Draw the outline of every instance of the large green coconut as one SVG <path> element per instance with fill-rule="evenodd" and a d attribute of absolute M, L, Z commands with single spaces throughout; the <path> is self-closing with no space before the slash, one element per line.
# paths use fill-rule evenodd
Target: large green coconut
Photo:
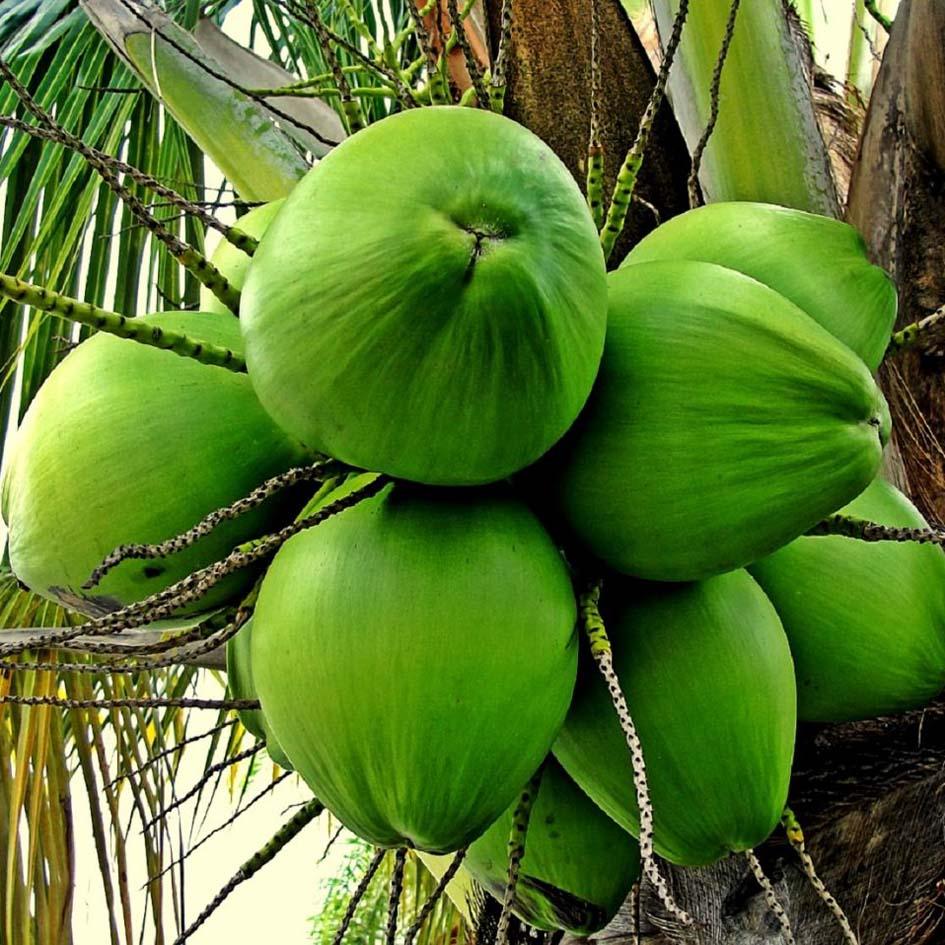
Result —
<path fill-rule="evenodd" d="M 526 506 L 501 494 L 428 491 L 398 483 L 290 539 L 277 553 L 262 583 L 254 616 L 252 659 L 255 685 L 272 731 L 314 793 L 353 831 L 374 844 L 448 852 L 467 845 L 504 811 L 545 756 L 568 709 L 576 672 L 575 604 L 568 572 L 555 546 Z"/>
<path fill-rule="evenodd" d="M 252 259 L 244 252 L 225 240 L 221 240 L 211 257 L 211 261 L 236 290 L 241 290 L 244 286 Z M 237 220 L 236 226 L 249 235 L 258 239 L 264 234 L 284 202 L 283 198 L 254 208 Z M 200 307 L 202 311 L 232 314 L 228 308 L 206 287 L 200 287 Z"/>
<path fill-rule="evenodd" d="M 125 561 L 109 572 L 93 591 L 81 588 L 100 561 L 120 544 L 160 542 L 190 528 L 209 512 L 240 499 L 267 478 L 303 460 L 304 452 L 264 413 L 246 376 L 103 333 L 86 340 L 63 360 L 44 383 L 23 419 L 3 485 L 3 517 L 9 529 L 9 557 L 16 576 L 36 592 L 89 615 L 99 615 L 148 596 L 225 555 L 236 545 L 282 523 L 287 512 L 286 500 L 277 498 L 234 521 L 223 524 L 190 548 L 162 559 Z M 149 322 L 236 350 L 241 348 L 239 326 L 233 316 L 207 313 L 164 313 L 144 317 Z M 240 592 L 254 575 L 245 570 L 189 609 L 207 609 Z"/>
<path fill-rule="evenodd" d="M 593 553 L 620 571 L 649 579 L 675 581 L 697 579 L 745 565 L 786 544 L 858 494 L 875 476 L 890 428 L 886 402 L 862 361 L 783 296 L 747 276 L 712 264 L 682 261 L 642 263 L 611 273 L 608 336 L 601 371 L 588 407 L 542 474 L 550 482 L 569 526 Z"/>
<path fill-rule="evenodd" d="M 870 263 L 862 236 L 851 226 L 835 219 L 790 208 L 755 202 L 720 202 L 701 207 L 677 216 L 658 227 L 637 244 L 621 265 L 660 260 L 695 260 L 718 264 L 749 275 L 785 296 L 858 354 L 872 371 L 878 367 L 889 341 L 898 308 L 895 284 L 882 269 Z"/>
<path fill-rule="evenodd" d="M 799 718 L 812 721 L 846 721 L 922 707 L 945 686 L 945 555 L 937 546 L 890 542 L 865 542 L 834 536 L 800 538 L 750 568 L 778 611 L 789 640 L 796 667 Z M 928 527 L 924 519 L 904 495 L 879 478 L 841 512 L 894 527 Z"/>
<path fill-rule="evenodd" d="M 641 873 L 638 843 L 589 799 L 553 758 L 549 757 L 543 772 L 540 787 L 532 807 L 513 905 L 513 912 L 533 927 L 550 931 L 563 928 L 577 935 L 588 935 L 604 927 L 613 918 Z M 504 896 L 508 869 L 508 845 L 516 802 L 478 839 L 470 845 L 464 864 L 471 874 L 501 902 Z"/>
<path fill-rule="evenodd" d="M 604 611 L 615 667 L 642 744 L 654 816 L 654 847 L 659 854 L 679 865 L 704 865 L 761 843 L 777 825 L 787 797 L 796 722 L 795 678 L 788 643 L 775 610 L 748 572 L 740 570 L 684 586 L 613 580 L 604 587 Z M 591 659 L 582 656 L 582 670 L 570 713 L 553 750 L 558 759 L 583 790 L 623 827 L 638 836 L 639 824 L 629 753 L 606 687 Z"/>
<path fill-rule="evenodd" d="M 499 480 L 539 458 L 571 425 L 589 394 L 603 348 L 606 313 L 605 267 L 597 233 L 577 185 L 554 153 L 533 134 L 510 120 L 482 109 L 440 107 L 407 110 L 369 126 L 334 149 L 292 191 L 253 258 L 240 305 L 250 376 L 262 402 L 278 422 L 305 443 L 353 465 L 425 483 L 465 486 Z"/>
<path fill-rule="evenodd" d="M 237 700 L 257 700 L 258 696 L 253 677 L 251 656 L 252 618 L 239 631 L 236 635 L 228 640 L 226 646 L 227 691 L 230 698 Z M 243 709 L 238 712 L 241 723 L 255 737 L 265 742 L 266 750 L 273 762 L 288 771 L 294 770 L 289 760 L 271 731 L 261 710 Z"/>

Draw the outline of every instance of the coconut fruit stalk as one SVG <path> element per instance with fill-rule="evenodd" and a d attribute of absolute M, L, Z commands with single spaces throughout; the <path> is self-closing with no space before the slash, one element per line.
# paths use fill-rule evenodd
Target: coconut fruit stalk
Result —
<path fill-rule="evenodd" d="M 576 607 L 568 572 L 555 546 L 527 507 L 506 495 L 425 490 L 398 483 L 290 539 L 277 554 L 263 579 L 254 616 L 251 659 L 255 684 L 269 727 L 311 789 L 346 826 L 373 844 L 443 853 L 466 846 L 504 812 L 546 755 L 568 709 L 576 673 Z"/>
<path fill-rule="evenodd" d="M 237 519 L 225 523 L 179 554 L 157 559 L 125 561 L 109 572 L 92 592 L 82 588 L 105 556 L 122 544 L 160 542 L 188 529 L 210 512 L 241 498 L 266 479 L 303 461 L 307 453 L 269 418 L 257 400 L 247 376 L 196 362 L 172 353 L 99 333 L 81 344 L 50 375 L 31 404 L 18 431 L 2 490 L 2 514 L 9 531 L 9 553 L 14 574 L 35 592 L 94 617 L 142 599 L 222 557 L 234 547 L 282 523 L 292 510 L 283 495 Z M 143 317 L 144 323 L 196 335 L 214 344 L 241 351 L 238 322 L 229 314 L 165 313 Z M 222 582 L 198 607 L 206 610 L 243 592 L 255 576 L 247 571 Z"/>
<path fill-rule="evenodd" d="M 747 276 L 707 262 L 645 262 L 611 273 L 607 345 L 595 390 L 577 425 L 541 470 L 569 526 L 589 551 L 619 571 L 647 579 L 673 581 L 694 580 L 742 566 L 768 554 L 798 536 L 857 495 L 875 477 L 890 427 L 886 402 L 862 360 L 785 297 Z"/>
<path fill-rule="evenodd" d="M 529 130 L 494 113 L 469 108 L 433 107 L 404 111 L 371 125 L 336 148 L 292 191 L 254 255 L 242 297 L 241 312 L 250 376 L 264 406 L 285 429 L 310 446 L 351 465 L 433 485 L 473 485 L 499 480 L 535 461 L 565 433 L 586 401 L 600 362 L 606 323 L 606 277 L 597 233 L 578 187 L 556 155 Z"/>
<path fill-rule="evenodd" d="M 866 245 L 857 230 L 839 220 L 781 206 L 746 201 L 709 204 L 680 215 L 657 227 L 634 247 L 621 266 L 657 260 L 695 260 L 718 264 L 751 276 L 782 294 L 859 355 L 869 368 L 875 372 L 888 346 L 897 310 L 896 288 L 887 274 L 869 261 Z"/>
<path fill-rule="evenodd" d="M 629 834 L 592 802 L 551 756 L 544 766 L 540 787 L 531 814 L 512 909 L 517 916 L 533 927 L 549 931 L 564 929 L 578 935 L 588 935 L 603 928 L 616 914 L 640 874 L 639 848 Z M 514 803 L 469 849 L 463 865 L 500 902 L 504 896 L 508 869 L 508 842 L 514 815 Z"/>
<path fill-rule="evenodd" d="M 939 546 L 892 542 L 864 542 L 836 536 L 802 537 L 749 568 L 779 612 L 790 644 L 797 672 L 799 719 L 810 721 L 838 722 L 900 712 L 926 705 L 945 685 L 945 555 Z M 841 513 L 892 527 L 928 527 L 924 518 L 904 495 L 880 478 L 876 480 Z"/>
<path fill-rule="evenodd" d="M 796 722 L 795 678 L 787 640 L 774 608 L 748 573 L 741 569 L 693 584 L 667 585 L 612 578 L 605 585 L 602 610 L 612 647 L 614 665 L 643 747 L 654 820 L 654 848 L 662 857 L 680 865 L 703 865 L 758 845 L 777 825 L 787 797 Z M 574 702 L 553 751 L 567 772 L 609 816 L 636 836 L 639 831 L 639 815 L 634 795 L 629 753 L 606 687 L 591 661 L 584 658 Z"/>

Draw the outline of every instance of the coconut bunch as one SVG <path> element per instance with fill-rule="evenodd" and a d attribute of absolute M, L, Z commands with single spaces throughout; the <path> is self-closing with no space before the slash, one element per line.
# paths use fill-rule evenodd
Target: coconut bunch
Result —
<path fill-rule="evenodd" d="M 849 720 L 922 705 L 945 684 L 945 557 L 938 546 L 858 538 L 929 538 L 926 523 L 903 495 L 877 477 L 891 421 L 873 374 L 889 344 L 896 290 L 846 224 L 785 208 L 751 203 L 704 206 L 661 225 L 608 274 L 597 228 L 577 186 L 552 150 L 520 125 L 488 111 L 439 106 L 403 111 L 363 129 L 325 157 L 284 201 L 254 210 L 240 225 L 260 242 L 251 258 L 225 243 L 212 262 L 241 295 L 238 320 L 208 295 L 202 312 L 148 317 L 244 356 L 246 375 L 97 334 L 55 370 L 29 410 L 2 491 L 13 569 L 31 588 L 105 620 L 175 614 L 240 605 L 226 638 L 231 693 L 260 703 L 242 719 L 348 828 L 375 845 L 442 854 L 465 850 L 464 868 L 531 925 L 589 935 L 611 919 L 643 868 L 660 887 L 650 851 L 680 865 L 701 865 L 759 845 L 785 812 L 797 720 Z M 259 502 L 240 499 L 267 481 L 297 486 L 307 479 L 314 496 L 264 487 Z"/>

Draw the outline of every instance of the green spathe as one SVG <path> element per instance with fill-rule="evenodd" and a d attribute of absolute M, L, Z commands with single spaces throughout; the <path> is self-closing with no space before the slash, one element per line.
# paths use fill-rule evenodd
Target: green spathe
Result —
<path fill-rule="evenodd" d="M 945 555 L 938 546 L 891 542 L 865 542 L 837 536 L 802 537 L 752 566 L 751 571 L 780 613 L 796 665 L 799 718 L 810 721 L 842 721 L 862 719 L 922 707 L 945 686 Z M 845 514 L 895 527 L 928 527 L 924 519 L 903 494 L 879 478 L 841 512 Z"/>
<path fill-rule="evenodd" d="M 236 700 L 254 700 L 258 699 L 253 676 L 251 657 L 252 617 L 226 644 L 227 689 L 229 697 Z M 261 710 L 242 709 L 238 711 L 239 718 L 244 727 L 257 738 L 265 742 L 267 753 L 273 762 L 288 771 L 294 770 L 289 760 L 272 734 Z"/>
<path fill-rule="evenodd" d="M 708 204 L 675 217 L 658 227 L 637 244 L 621 265 L 660 260 L 687 259 L 719 264 L 750 276 L 781 293 L 859 355 L 871 370 L 877 369 L 887 347 L 897 311 L 897 294 L 893 282 L 882 269 L 870 263 L 863 238 L 853 227 L 836 219 L 776 205 L 746 201 Z"/>
<path fill-rule="evenodd" d="M 210 261 L 236 290 L 242 290 L 253 258 L 223 238 L 212 254 Z M 249 235 L 258 239 L 264 234 L 284 202 L 283 198 L 254 208 L 236 221 L 236 226 Z M 200 306 L 203 311 L 233 314 L 207 287 L 200 287 Z"/>
<path fill-rule="evenodd" d="M 615 666 L 642 744 L 654 816 L 654 847 L 661 856 L 680 865 L 707 865 L 732 852 L 747 850 L 762 842 L 778 823 L 787 795 L 796 726 L 795 681 L 788 643 L 773 606 L 747 572 L 740 570 L 688 585 L 647 584 L 616 578 L 605 585 L 603 603 Z M 553 751 L 572 778 L 618 823 L 636 835 L 639 830 L 629 753 L 606 687 L 589 655 L 583 666 L 572 707 Z"/>
<path fill-rule="evenodd" d="M 313 792 L 354 832 L 378 846 L 409 845 L 432 852 L 449 852 L 468 844 L 505 810 L 546 755 L 568 708 L 576 672 L 575 602 L 566 566 L 545 531 L 523 504 L 500 495 L 423 491 L 398 483 L 290 539 L 279 551 L 263 580 L 255 613 L 252 652 L 254 678 L 265 715 L 274 733 Z"/>
<path fill-rule="evenodd" d="M 142 599 L 227 554 L 235 546 L 282 522 L 287 510 L 285 500 L 276 499 L 234 521 L 225 523 L 184 551 L 162 559 L 126 561 L 110 571 L 93 591 L 81 588 L 100 561 L 120 544 L 160 542 L 188 529 L 213 510 L 241 498 L 266 479 L 301 461 L 305 453 L 270 420 L 257 400 L 247 377 L 110 335 L 98 334 L 87 340 L 65 358 L 44 383 L 25 415 L 3 483 L 3 516 L 9 530 L 9 559 L 18 578 L 38 593 L 93 616 Z M 147 321 L 237 350 L 241 348 L 238 323 L 232 316 L 207 313 L 164 313 L 144 317 Z M 191 609 L 209 609 L 239 592 L 252 575 L 246 571 L 222 584 Z"/>
<path fill-rule="evenodd" d="M 608 336 L 601 371 L 587 409 L 542 474 L 550 479 L 568 524 L 592 552 L 620 571 L 647 579 L 675 581 L 697 579 L 745 565 L 786 544 L 859 493 L 875 476 L 890 426 L 886 402 L 861 360 L 784 297 L 747 276 L 706 262 L 646 262 L 611 273 Z"/>
<path fill-rule="evenodd" d="M 471 485 L 500 480 L 536 460 L 569 428 L 589 394 L 603 348 L 606 313 L 605 268 L 597 234 L 579 189 L 555 154 L 528 130 L 494 113 L 470 108 L 438 107 L 408 110 L 371 125 L 333 150 L 293 191 L 256 252 L 242 296 L 241 313 L 250 376 L 263 404 L 277 421 L 305 443 L 353 465 L 435 485 Z"/>
<path fill-rule="evenodd" d="M 551 756 L 546 762 L 538 794 L 531 812 L 513 907 L 515 914 L 534 927 L 550 931 L 563 928 L 577 935 L 588 935 L 604 927 L 613 918 L 641 873 L 638 843 L 589 799 Z M 470 845 L 464 864 L 474 877 L 501 902 L 504 896 L 508 867 L 508 843 L 517 800 L 480 838 Z"/>

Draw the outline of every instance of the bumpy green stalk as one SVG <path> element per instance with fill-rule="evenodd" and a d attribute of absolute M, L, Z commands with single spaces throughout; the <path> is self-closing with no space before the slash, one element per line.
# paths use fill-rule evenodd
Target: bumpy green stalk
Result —
<path fill-rule="evenodd" d="M 940 530 L 908 527 L 889 527 L 877 523 L 840 514 L 834 514 L 816 525 L 805 534 L 812 536 L 837 535 L 870 542 L 883 541 L 927 543 L 945 546 L 945 531 Z"/>
<path fill-rule="evenodd" d="M 469 9 L 468 4 L 461 16 L 456 0 L 447 0 L 447 7 L 454 34 L 463 54 L 467 70 L 474 89 L 479 107 L 489 107 L 490 99 L 484 83 L 482 70 L 472 50 L 466 34 L 464 24 Z"/>
<path fill-rule="evenodd" d="M 770 879 L 766 876 L 753 850 L 747 850 L 745 855 L 754 876 L 762 890 L 767 904 L 781 926 L 782 938 L 786 945 L 795 945 L 795 941 L 789 918 L 777 897 Z"/>
<path fill-rule="evenodd" d="M 804 871 L 817 895 L 834 916 L 841 928 L 845 941 L 850 945 L 859 945 L 858 940 L 844 912 L 817 874 L 812 860 L 806 849 L 802 828 L 790 807 L 785 807 L 781 820 L 787 839 L 801 861 Z"/>
<path fill-rule="evenodd" d="M 603 209 L 603 177 L 604 169 L 603 158 L 604 154 L 599 131 L 599 113 L 601 93 L 601 73 L 599 57 L 600 26 L 599 9 L 599 0 L 591 0 L 591 110 L 586 191 L 588 204 L 597 230 L 601 230 L 604 218 Z"/>
<path fill-rule="evenodd" d="M 248 880 L 271 861 L 274 857 L 310 823 L 318 817 L 324 809 L 318 800 L 313 800 L 300 809 L 270 840 L 265 846 L 245 862 L 197 918 L 176 940 L 174 945 L 183 945 L 237 887 Z"/>
<path fill-rule="evenodd" d="M 188 335 L 163 329 L 156 325 L 101 309 L 96 306 L 56 293 L 49 289 L 24 282 L 8 274 L 0 273 L 0 295 L 40 310 L 54 313 L 64 318 L 87 325 L 102 331 L 188 357 L 208 365 L 223 367 L 236 372 L 246 372 L 246 363 L 242 356 L 229 349 L 203 342 Z"/>
<path fill-rule="evenodd" d="M 623 691 L 613 665 L 611 644 L 599 608 L 599 602 L 602 583 L 598 580 L 581 597 L 579 603 L 580 613 L 592 655 L 607 687 L 630 753 L 636 801 L 639 813 L 640 829 L 638 839 L 643 871 L 653 884 L 664 907 L 682 924 L 691 924 L 691 917 L 677 906 L 655 861 L 653 850 L 653 808 L 650 799 L 642 746 Z"/>
<path fill-rule="evenodd" d="M 423 905 L 417 915 L 413 924 L 407 929 L 404 939 L 404 945 L 411 945 L 438 902 L 442 897 L 447 887 L 460 868 L 467 853 L 467 848 L 461 848 L 456 853 L 446 870 L 440 878 L 435 888 Z"/>
<path fill-rule="evenodd" d="M 387 853 L 387 849 L 379 848 L 376 852 L 369 864 L 364 875 L 353 892 L 339 927 L 332 941 L 332 945 L 341 945 L 359 904 L 366 893 L 370 883 Z"/>
<path fill-rule="evenodd" d="M 879 10 L 877 0 L 864 0 L 864 5 L 866 9 L 875 20 L 888 32 L 892 29 L 892 20 Z"/>
<path fill-rule="evenodd" d="M 689 9 L 689 0 L 680 0 L 671 35 L 666 47 L 660 71 L 640 123 L 636 137 L 619 171 L 601 237 L 601 243 L 605 258 L 609 260 L 615 244 L 623 229 L 630 204 L 633 197 L 637 179 L 658 109 L 663 100 L 670 69 L 682 35 L 682 29 Z"/>
<path fill-rule="evenodd" d="M 899 330 L 892 335 L 885 356 L 887 357 L 917 346 L 931 337 L 940 329 L 945 327 L 945 304 L 932 314 Z"/>
<path fill-rule="evenodd" d="M 386 934 L 386 945 L 395 945 L 396 940 L 397 922 L 400 903 L 403 890 L 407 848 L 402 846 L 396 850 L 394 866 L 391 879 Z"/>
<path fill-rule="evenodd" d="M 506 86 L 505 64 L 511 43 L 512 21 L 512 0 L 503 0 L 501 10 L 501 21 L 498 48 L 490 82 L 490 96 L 492 109 L 501 114 L 504 109 L 504 102 Z"/>

